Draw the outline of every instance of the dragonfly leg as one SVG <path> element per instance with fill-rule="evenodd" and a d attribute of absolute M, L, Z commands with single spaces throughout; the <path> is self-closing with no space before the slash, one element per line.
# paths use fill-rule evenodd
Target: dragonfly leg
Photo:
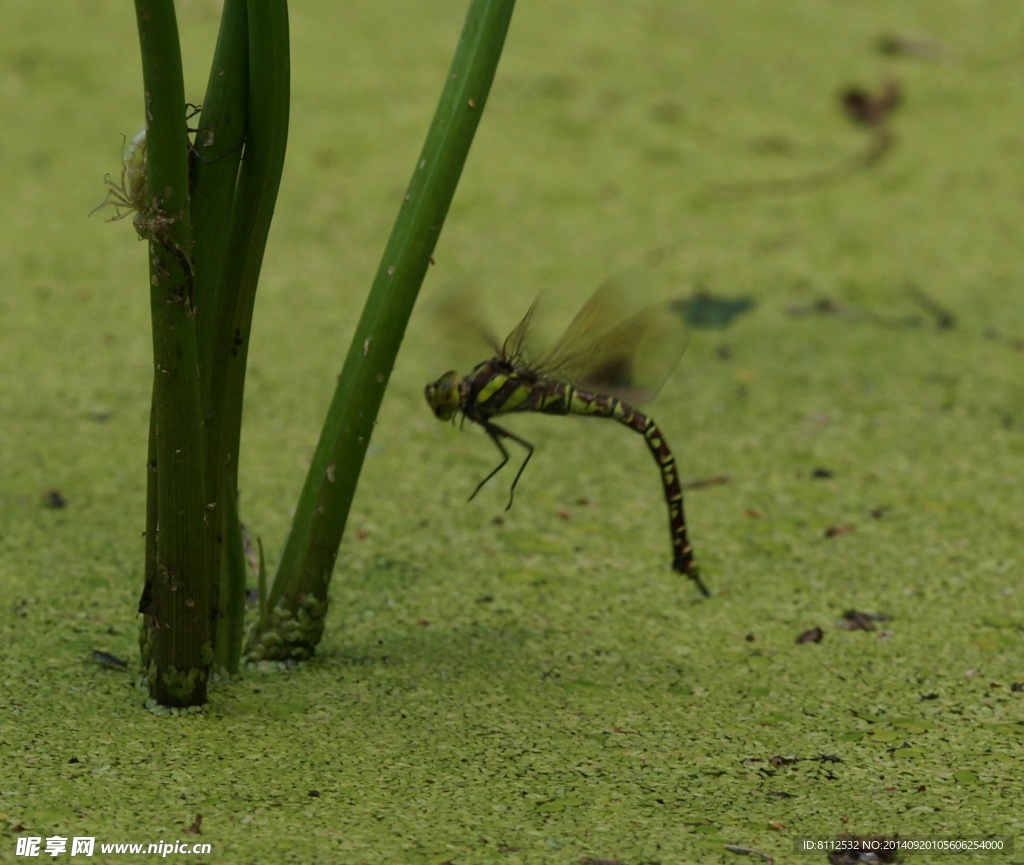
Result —
<path fill-rule="evenodd" d="M 508 437 L 525 447 L 527 450 L 527 455 L 520 467 L 515 477 L 511 486 L 509 500 L 506 506 L 506 511 L 510 509 L 513 503 L 514 493 L 519 480 L 523 473 L 534 452 L 534 446 L 525 440 L 508 433 Z"/>
<path fill-rule="evenodd" d="M 509 459 L 509 455 L 507 450 L 501 442 L 500 428 L 497 427 L 491 428 L 492 424 L 485 427 L 488 435 L 502 454 L 502 458 L 498 465 L 479 483 L 467 501 L 472 501 L 480 491 L 484 485 L 500 471 L 507 463 Z"/>
<path fill-rule="evenodd" d="M 470 497 L 470 501 L 475 497 L 482 487 L 506 465 L 509 459 L 509 454 L 501 440 L 507 438 L 526 448 L 528 453 L 517 473 L 510 488 L 510 495 L 506 510 L 510 509 L 513 501 L 515 489 L 522 474 L 534 451 L 534 445 L 501 427 L 489 422 L 482 424 L 488 435 L 498 448 L 502 455 L 502 460 L 478 485 Z"/>

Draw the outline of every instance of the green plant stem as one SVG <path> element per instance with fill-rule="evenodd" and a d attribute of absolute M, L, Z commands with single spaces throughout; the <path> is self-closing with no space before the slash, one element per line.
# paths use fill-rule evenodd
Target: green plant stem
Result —
<path fill-rule="evenodd" d="M 294 616 L 314 604 L 321 616 L 326 610 L 327 588 L 375 421 L 404 331 L 451 202 L 494 77 L 514 6 L 514 0 L 472 0 L 442 95 L 355 334 L 297 508 L 269 600 L 271 608 L 279 603 Z M 300 656 L 312 652 L 322 633 L 322 621 L 291 639 Z M 258 645 L 260 635 L 254 632 L 250 646 Z"/>
<path fill-rule="evenodd" d="M 197 338 L 207 443 L 206 478 L 214 507 L 210 518 L 216 521 L 215 544 L 219 568 L 216 602 L 211 609 L 216 665 L 230 673 L 237 673 L 244 628 L 245 598 L 244 554 L 238 529 L 237 496 L 238 453 L 230 446 L 241 419 L 225 411 L 224 391 L 228 378 L 226 367 L 233 363 L 231 326 L 239 287 L 228 280 L 230 256 L 229 233 L 221 229 L 230 223 L 246 131 L 249 75 L 248 18 L 246 0 L 225 0 L 217 42 L 191 156 L 193 255 L 196 276 Z"/>
<path fill-rule="evenodd" d="M 204 704 L 212 654 L 209 631 L 211 535 L 205 516 L 204 455 L 192 277 L 188 171 L 188 142 L 184 116 L 184 93 L 177 29 L 172 0 L 136 0 L 147 120 L 146 191 L 147 208 L 140 224 L 149 236 L 151 303 L 154 361 L 153 438 L 155 442 L 157 531 L 155 573 L 151 588 L 151 605 L 143 624 L 151 650 L 148 672 L 151 697 L 163 705 L 182 706 Z"/>
<path fill-rule="evenodd" d="M 155 663 L 154 652 L 154 643 L 153 594 L 158 572 L 158 515 L 156 431 L 156 381 L 154 376 L 148 432 L 146 469 L 146 522 L 144 552 L 144 584 L 137 611 L 144 616 L 143 625 L 140 631 L 140 647 L 141 665 L 143 670 L 151 670 L 151 664 Z"/>
<path fill-rule="evenodd" d="M 290 104 L 290 64 L 287 4 L 284 0 L 248 0 L 248 75 L 245 142 L 245 158 L 240 167 L 227 241 L 227 268 L 216 314 L 222 332 L 213 347 L 214 379 L 210 401 L 218 415 L 217 428 L 218 451 L 227 465 L 224 483 L 236 496 L 244 384 L 255 295 L 282 174 L 287 144 Z M 226 667 L 237 670 L 244 627 L 244 569 L 226 567 L 224 585 L 229 601 L 220 633 L 229 634 L 232 656 Z M 226 562 L 245 563 L 238 528 L 226 535 L 228 543 L 238 545 L 235 554 L 227 557 Z"/>

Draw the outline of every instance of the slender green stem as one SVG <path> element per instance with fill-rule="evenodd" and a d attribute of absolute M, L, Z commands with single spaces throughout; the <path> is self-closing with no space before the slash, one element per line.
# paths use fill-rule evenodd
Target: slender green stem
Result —
<path fill-rule="evenodd" d="M 149 672 L 150 695 L 161 704 L 179 706 L 204 703 L 212 657 L 209 633 L 211 534 L 205 507 L 203 436 L 195 322 L 188 173 L 188 142 L 184 116 L 184 90 L 175 16 L 172 0 L 135 0 L 141 50 L 147 126 L 146 179 L 147 206 L 138 223 L 149 237 L 151 302 L 154 361 L 153 438 L 155 442 L 157 533 L 155 574 L 146 619 L 144 644 L 151 645 Z"/>
<path fill-rule="evenodd" d="M 220 500 L 231 497 L 237 509 L 237 477 L 246 366 L 255 296 L 285 159 L 289 121 L 290 89 L 289 31 L 286 0 L 249 0 L 247 9 L 249 62 L 245 116 L 245 158 L 240 167 L 226 242 L 227 259 L 221 293 L 214 304 L 219 333 L 212 346 L 210 401 L 218 457 L 223 470 Z M 236 547 L 235 554 L 226 556 L 222 582 L 224 601 L 218 639 L 225 649 L 217 651 L 229 671 L 237 670 L 244 627 L 245 577 L 236 509 L 232 526 L 225 526 L 226 543 Z"/>
<path fill-rule="evenodd" d="M 201 312 L 197 319 L 197 336 L 208 422 L 216 423 L 216 417 L 224 415 L 211 402 L 213 389 L 224 387 L 220 377 L 213 374 L 215 352 L 224 319 L 220 314 L 223 307 L 232 308 L 238 287 L 227 284 L 225 277 L 231 256 L 225 226 L 229 224 L 234 203 L 234 193 L 246 134 L 249 66 L 247 0 L 225 0 L 217 42 L 200 116 L 193 121 L 197 126 L 191 159 L 193 252 L 196 280 L 197 305 Z"/>
<path fill-rule="evenodd" d="M 246 603 L 246 561 L 244 543 L 238 509 L 236 485 L 230 479 L 225 482 L 217 507 L 222 511 L 218 528 L 221 545 L 220 549 L 219 598 L 217 616 L 210 621 L 214 629 L 214 644 L 217 669 L 234 675 L 239 672 L 242 649 Z M 229 473 L 232 479 L 235 473 Z"/>
<path fill-rule="evenodd" d="M 193 254 L 196 275 L 197 335 L 207 448 L 207 487 L 215 504 L 210 518 L 216 522 L 215 542 L 219 573 L 216 600 L 211 613 L 217 667 L 234 674 L 238 669 L 245 614 L 245 572 L 241 538 L 238 533 L 237 492 L 238 455 L 224 440 L 232 440 L 232 432 L 241 420 L 224 412 L 225 365 L 230 363 L 231 325 L 238 286 L 227 281 L 230 260 L 229 233 L 221 229 L 230 222 L 246 131 L 249 65 L 247 0 L 227 0 L 223 6 L 220 29 L 191 155 Z"/>
<path fill-rule="evenodd" d="M 410 315 L 452 199 L 493 80 L 514 6 L 514 0 L 472 0 L 441 98 L 354 337 L 303 490 L 269 601 L 272 607 L 283 601 L 284 616 L 294 622 L 312 618 L 307 627 L 293 629 L 283 648 L 261 654 L 302 656 L 314 650 L 322 632 L 328 585 L 363 462 L 387 382 Z M 251 636 L 250 649 L 260 655 L 260 632 Z"/>
<path fill-rule="evenodd" d="M 151 401 L 148 435 L 146 489 L 146 522 L 144 552 L 144 584 L 137 611 L 145 616 L 140 633 L 140 646 L 141 662 L 143 670 L 150 670 L 155 661 L 154 654 L 154 645 L 153 594 L 158 572 L 158 515 L 156 429 L 156 379 L 154 378 Z"/>
<path fill-rule="evenodd" d="M 248 48 L 249 54 L 245 142 L 245 158 L 240 167 L 228 233 L 225 287 L 215 311 L 219 326 L 219 338 L 214 342 L 212 367 L 220 392 L 211 390 L 211 399 L 226 424 L 220 438 L 224 454 L 231 460 L 237 460 L 246 364 L 255 294 L 282 174 L 286 150 L 289 119 L 290 62 L 287 5 L 286 0 L 248 0 Z"/>

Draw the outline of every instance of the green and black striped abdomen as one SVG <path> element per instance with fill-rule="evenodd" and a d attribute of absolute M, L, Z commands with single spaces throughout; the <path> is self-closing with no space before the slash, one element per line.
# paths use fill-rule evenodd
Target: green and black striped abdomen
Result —
<path fill-rule="evenodd" d="M 674 457 L 662 433 L 652 418 L 617 398 L 575 390 L 572 396 L 572 413 L 612 418 L 642 435 L 661 472 L 662 484 L 668 510 L 671 538 L 674 554 L 673 568 L 693 580 L 704 595 L 709 594 L 701 579 L 688 538 L 685 517 L 683 497 Z"/>
<path fill-rule="evenodd" d="M 702 593 L 709 594 L 701 579 L 687 535 L 683 499 L 674 456 L 654 420 L 616 397 L 598 394 L 578 389 L 569 383 L 550 380 L 525 374 L 499 359 L 493 359 L 478 366 L 462 383 L 461 404 L 464 414 L 471 420 L 486 424 L 495 416 L 511 412 L 528 411 L 556 415 L 575 415 L 611 418 L 643 435 L 646 443 L 660 470 L 664 493 L 668 509 L 675 570 L 695 581 Z"/>

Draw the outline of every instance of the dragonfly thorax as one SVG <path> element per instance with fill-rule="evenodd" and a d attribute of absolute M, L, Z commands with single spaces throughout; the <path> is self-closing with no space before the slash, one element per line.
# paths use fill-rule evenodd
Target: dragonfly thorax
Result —
<path fill-rule="evenodd" d="M 460 406 L 460 396 L 459 379 L 456 371 L 448 371 L 436 381 L 427 385 L 425 389 L 425 396 L 428 404 L 438 419 L 446 421 L 452 419 Z"/>

